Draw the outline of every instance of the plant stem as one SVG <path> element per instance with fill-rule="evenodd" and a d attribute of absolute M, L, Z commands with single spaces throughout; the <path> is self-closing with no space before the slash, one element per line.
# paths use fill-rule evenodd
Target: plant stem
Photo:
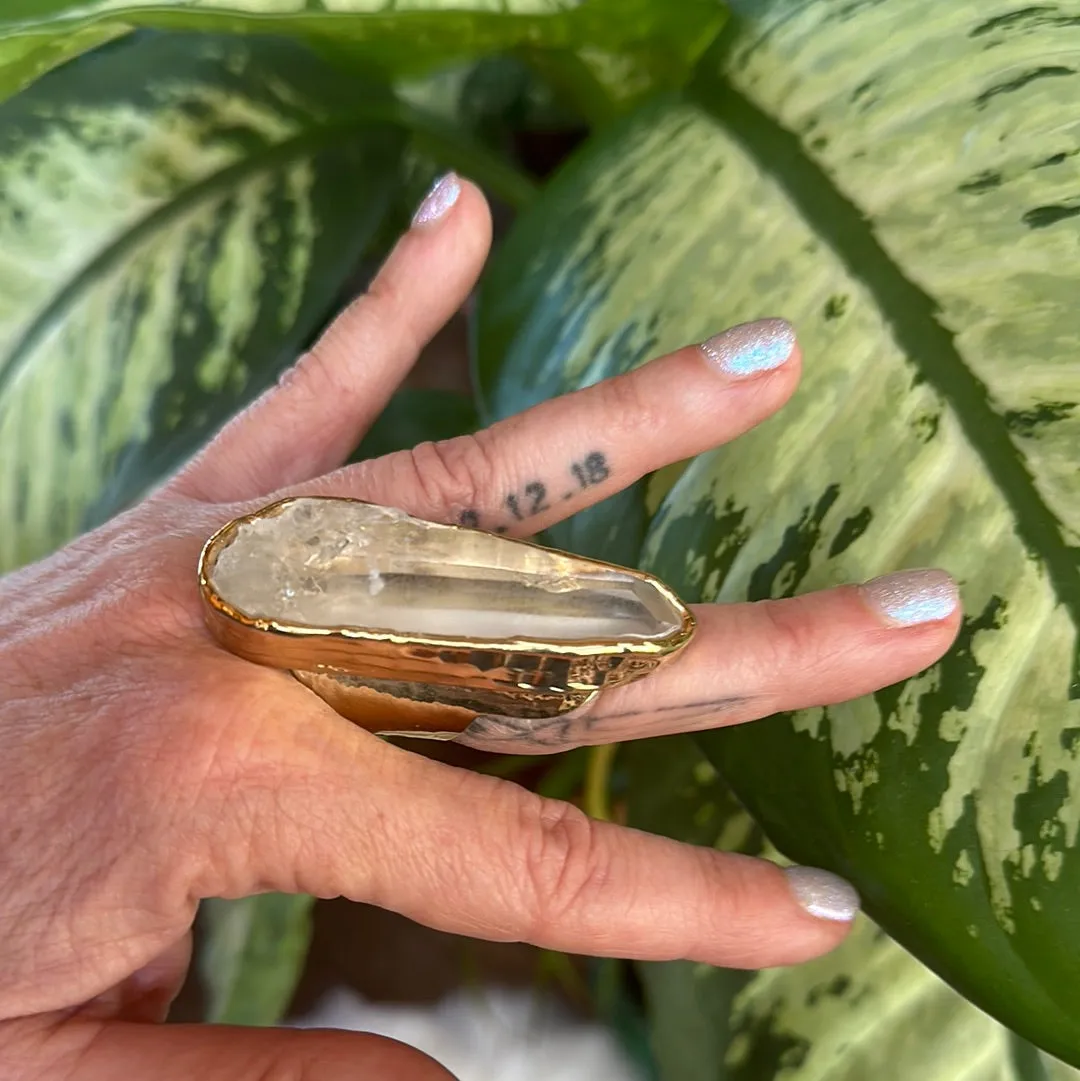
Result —
<path fill-rule="evenodd" d="M 601 82 L 578 54 L 568 50 L 547 50 L 523 48 L 517 51 L 524 62 L 550 86 L 561 105 L 579 116 L 591 127 L 599 127 L 614 119 L 619 113 L 618 104 Z"/>
<path fill-rule="evenodd" d="M 593 818 L 604 821 L 611 820 L 611 811 L 609 795 L 610 780 L 614 759 L 618 749 L 618 744 L 608 744 L 594 747 L 590 749 L 587 766 L 583 798 L 584 810 Z"/>
<path fill-rule="evenodd" d="M 532 178 L 476 140 L 472 136 L 437 117 L 429 115 L 403 103 L 398 104 L 398 121 L 412 133 L 414 146 L 440 163 L 468 177 L 517 211 L 525 209 L 537 195 L 540 187 Z"/>

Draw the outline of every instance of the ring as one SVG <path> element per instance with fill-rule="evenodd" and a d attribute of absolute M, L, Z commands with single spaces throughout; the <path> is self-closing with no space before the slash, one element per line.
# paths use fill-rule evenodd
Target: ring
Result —
<path fill-rule="evenodd" d="M 651 575 L 468 527 L 430 523 L 392 508 L 346 498 L 300 497 L 283 499 L 228 523 L 205 542 L 197 571 L 208 627 L 223 648 L 254 663 L 289 671 L 340 714 L 373 733 L 447 739 L 460 735 L 479 715 L 526 719 L 551 718 L 588 704 L 604 689 L 646 676 L 688 644 L 695 626 L 692 614 L 667 586 Z"/>

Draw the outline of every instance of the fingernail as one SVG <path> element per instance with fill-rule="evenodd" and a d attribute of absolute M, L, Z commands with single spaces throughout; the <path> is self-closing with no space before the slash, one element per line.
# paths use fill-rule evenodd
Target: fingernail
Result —
<path fill-rule="evenodd" d="M 736 378 L 741 378 L 777 368 L 790 357 L 796 338 L 794 329 L 785 319 L 770 318 L 735 326 L 707 340 L 700 347 L 705 356 L 725 373 Z"/>
<path fill-rule="evenodd" d="M 418 208 L 412 220 L 412 226 L 428 224 L 441 219 L 455 204 L 461 192 L 461 185 L 457 175 L 451 172 L 439 178 L 432 187 Z"/>
<path fill-rule="evenodd" d="M 897 572 L 874 579 L 859 587 L 865 599 L 891 624 L 897 626 L 908 626 L 945 619 L 956 610 L 959 603 L 959 593 L 956 583 L 947 572 L 937 569 L 918 569 Z"/>
<path fill-rule="evenodd" d="M 810 914 L 818 918 L 840 922 L 850 922 L 858 913 L 860 906 L 858 894 L 852 885 L 833 873 L 813 867 L 795 866 L 783 869 L 794 897 L 800 906 Z"/>

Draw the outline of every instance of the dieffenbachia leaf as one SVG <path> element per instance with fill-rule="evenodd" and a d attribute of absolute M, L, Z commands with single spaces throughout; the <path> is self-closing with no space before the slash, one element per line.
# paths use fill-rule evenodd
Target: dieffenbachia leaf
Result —
<path fill-rule="evenodd" d="M 353 461 L 363 461 L 411 448 L 422 442 L 446 440 L 474 432 L 480 426 L 472 399 L 456 392 L 437 389 L 403 388 L 395 394 L 364 436 L 353 456 Z"/>
<path fill-rule="evenodd" d="M 481 300 L 478 363 L 495 411 L 592 381 L 744 319 L 784 313 L 798 326 L 805 356 L 803 386 L 781 414 L 731 446 L 696 460 L 673 488 L 646 538 L 645 563 L 689 599 L 731 600 L 789 595 L 909 566 L 942 565 L 959 576 L 967 615 L 956 648 L 927 674 L 866 699 L 706 735 L 704 744 L 779 847 L 797 861 L 829 867 L 855 881 L 873 918 L 947 980 L 1022 1035 L 1064 1059 L 1080 1063 L 1080 905 L 1080 681 L 1077 628 L 1080 615 L 1080 259 L 1076 257 L 1080 147 L 1074 115 L 1080 68 L 1080 22 L 1053 8 L 942 4 L 926 0 L 775 0 L 757 3 L 695 90 L 702 104 L 658 106 L 585 147 L 518 225 L 490 270 Z"/>
<path fill-rule="evenodd" d="M 865 1081 L 869 1078 L 887 1078 L 891 1081 L 924 1081 L 929 1078 L 961 1081 L 1078 1081 L 1080 1072 L 1021 1041 L 950 987 L 863 916 L 843 944 L 827 957 L 789 969 L 772 969 L 750 975 L 682 961 L 638 965 L 651 1021 L 652 1039 L 662 1081 Z"/>
<path fill-rule="evenodd" d="M 311 910 L 314 899 L 310 896 L 270 893 L 234 900 L 213 899 L 203 903 L 199 913 L 205 932 L 199 967 L 207 999 L 206 1019 L 212 1023 L 261 1026 L 274 1025 L 282 1019 L 293 996 L 307 956 L 311 935 Z"/>
<path fill-rule="evenodd" d="M 73 34 L 110 36 L 140 27 L 211 32 L 274 34 L 303 39 L 354 64 L 360 62 L 391 77 L 413 74 L 453 61 L 521 48 L 558 68 L 552 74 L 566 83 L 566 91 L 587 106 L 594 95 L 617 104 L 656 89 L 682 85 L 723 22 L 725 6 L 718 0 L 533 0 L 171 0 L 5 0 L 0 16 L 0 99 L 85 46 Z"/>
<path fill-rule="evenodd" d="M 686 962 L 638 964 L 646 995 L 653 1048 L 662 1081 L 864 1081 L 873 1077 L 893 1081 L 1077 1081 L 1080 1073 L 1027 1045 L 957 993 L 863 916 L 847 939 L 833 953 L 799 966 L 749 973 Z M 775 853 L 688 736 L 629 744 L 620 754 L 629 778 L 628 820 L 632 826 L 693 843 L 775 859 Z"/>
<path fill-rule="evenodd" d="M 6 525 L 0 537 L 0 569 L 16 566 L 55 548 L 86 524 L 123 506 L 177 466 L 229 415 L 276 375 L 328 313 L 345 278 L 376 227 L 396 179 L 403 135 L 383 120 L 395 107 L 385 93 L 331 70 L 302 48 L 279 40 L 177 36 L 133 38 L 71 63 L 0 107 L 0 504 Z"/>

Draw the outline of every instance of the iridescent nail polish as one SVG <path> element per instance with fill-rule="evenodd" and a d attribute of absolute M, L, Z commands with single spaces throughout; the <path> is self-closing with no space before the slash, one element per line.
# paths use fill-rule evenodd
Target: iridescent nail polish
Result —
<path fill-rule="evenodd" d="M 790 357 L 796 338 L 793 327 L 784 319 L 770 318 L 735 326 L 707 340 L 699 346 L 706 358 L 729 376 L 743 378 L 774 369 L 783 364 Z"/>
<path fill-rule="evenodd" d="M 839 922 L 850 922 L 858 913 L 860 906 L 858 894 L 851 884 L 833 873 L 813 867 L 796 866 L 783 869 L 795 900 L 808 913 L 818 918 Z"/>
<path fill-rule="evenodd" d="M 889 623 L 896 626 L 908 626 L 945 619 L 955 611 L 959 604 L 959 595 L 956 583 L 947 572 L 937 569 L 918 569 L 897 572 L 874 579 L 859 587 L 865 599 Z"/>
<path fill-rule="evenodd" d="M 417 226 L 432 223 L 443 217 L 457 201 L 461 191 L 460 179 L 452 171 L 438 179 L 419 206 L 412 220 L 412 225 Z"/>

